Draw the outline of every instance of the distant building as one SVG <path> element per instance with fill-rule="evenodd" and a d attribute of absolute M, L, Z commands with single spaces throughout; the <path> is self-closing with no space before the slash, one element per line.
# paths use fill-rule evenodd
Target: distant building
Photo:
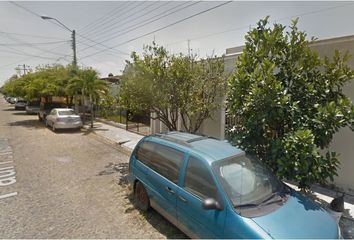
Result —
<path fill-rule="evenodd" d="M 115 76 L 111 73 L 107 75 L 109 76 L 101 78 L 101 80 L 106 81 L 108 84 L 110 88 L 110 94 L 113 96 L 117 96 L 119 92 L 119 88 L 121 80 L 121 76 L 119 75 L 115 75 Z"/>

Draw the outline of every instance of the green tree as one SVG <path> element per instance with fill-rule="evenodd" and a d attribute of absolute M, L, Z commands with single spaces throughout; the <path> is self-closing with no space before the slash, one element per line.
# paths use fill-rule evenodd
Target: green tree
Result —
<path fill-rule="evenodd" d="M 236 62 L 236 68 L 229 82 L 228 105 L 229 111 L 237 117 L 237 124 L 229 130 L 230 139 L 245 150 L 256 154 L 276 172 L 280 177 L 298 181 L 300 188 L 307 188 L 313 183 L 326 183 L 328 179 L 333 180 L 339 163 L 336 152 L 328 152 L 322 155 L 320 150 L 328 147 L 335 133 L 342 127 L 349 126 L 354 130 L 354 108 L 350 99 L 343 94 L 342 87 L 354 77 L 354 72 L 348 67 L 347 62 L 349 58 L 348 54 L 341 55 L 337 50 L 332 60 L 328 58 L 321 59 L 316 52 L 312 51 L 306 38 L 306 33 L 298 30 L 297 25 L 297 19 L 293 21 L 288 32 L 284 26 L 278 23 L 269 28 L 268 17 L 258 22 L 258 26 L 247 33 L 245 49 Z"/>
<path fill-rule="evenodd" d="M 70 67 L 68 66 L 65 67 L 60 65 L 47 65 L 43 66 L 38 66 L 34 72 L 27 73 L 27 74 L 20 77 L 13 77 L 8 80 L 4 85 L 4 89 L 10 93 L 7 94 L 23 98 L 29 100 L 35 98 L 45 97 L 50 96 L 67 96 L 67 93 L 65 89 L 71 76 L 69 75 L 69 71 Z"/>
<path fill-rule="evenodd" d="M 181 116 L 183 127 L 190 132 L 197 132 L 204 120 L 211 117 L 214 110 L 220 105 L 217 100 L 217 97 L 221 96 L 225 89 L 226 79 L 224 75 L 223 58 L 210 58 L 198 60 L 196 56 L 184 56 L 183 54 L 173 55 L 169 53 L 163 47 L 159 47 L 154 42 L 153 45 L 145 47 L 143 56 L 139 57 L 136 53 L 132 53 L 132 62 L 127 62 L 127 66 L 122 77 L 122 84 L 120 90 L 120 104 L 134 112 L 151 112 L 157 115 L 152 119 L 158 119 L 166 125 L 169 130 L 176 130 L 179 116 Z"/>
<path fill-rule="evenodd" d="M 90 100 L 91 129 L 93 127 L 93 123 L 94 111 L 93 104 L 96 103 L 97 105 L 100 96 L 107 93 L 108 89 L 107 82 L 100 80 L 96 71 L 92 69 L 78 69 L 76 76 L 70 79 L 66 88 L 66 91 L 74 95 L 81 94 L 83 98 L 82 101 L 86 97 Z M 84 110 L 84 117 L 85 115 L 85 108 Z"/>

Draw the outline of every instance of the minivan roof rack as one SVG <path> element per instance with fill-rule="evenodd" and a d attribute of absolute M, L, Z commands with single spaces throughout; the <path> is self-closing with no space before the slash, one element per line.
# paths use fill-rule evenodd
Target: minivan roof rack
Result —
<path fill-rule="evenodd" d="M 190 147 L 191 146 L 190 143 L 206 139 L 210 138 L 209 137 L 204 135 L 197 135 L 196 137 L 188 139 L 189 140 L 182 140 L 176 137 L 174 137 L 172 136 L 181 133 L 186 133 L 190 134 L 188 132 L 180 131 L 175 131 L 173 132 L 155 133 L 153 136 L 173 142 L 186 146 Z"/>

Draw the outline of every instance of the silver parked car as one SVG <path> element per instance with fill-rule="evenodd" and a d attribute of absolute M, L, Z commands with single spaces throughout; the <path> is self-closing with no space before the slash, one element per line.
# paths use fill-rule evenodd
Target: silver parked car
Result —
<path fill-rule="evenodd" d="M 67 108 L 55 108 L 51 110 L 51 111 L 46 117 L 46 118 L 45 122 L 46 126 L 51 126 L 53 131 L 57 129 L 73 129 L 80 128 L 84 125 L 83 124 L 79 115 L 75 114 L 74 110 Z"/>

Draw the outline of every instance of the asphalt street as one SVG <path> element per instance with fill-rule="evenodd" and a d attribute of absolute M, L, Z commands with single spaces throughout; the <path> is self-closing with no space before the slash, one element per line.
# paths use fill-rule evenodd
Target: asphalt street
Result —
<path fill-rule="evenodd" d="M 185 237 L 182 233 L 152 210 L 147 214 L 142 214 L 134 208 L 132 194 L 126 183 L 125 177 L 127 169 L 128 157 L 114 148 L 96 139 L 87 131 L 64 131 L 54 132 L 44 126 L 38 119 L 36 115 L 26 115 L 25 111 L 15 111 L 14 106 L 9 104 L 1 96 L 0 103 L 0 238 L 181 238 Z"/>

